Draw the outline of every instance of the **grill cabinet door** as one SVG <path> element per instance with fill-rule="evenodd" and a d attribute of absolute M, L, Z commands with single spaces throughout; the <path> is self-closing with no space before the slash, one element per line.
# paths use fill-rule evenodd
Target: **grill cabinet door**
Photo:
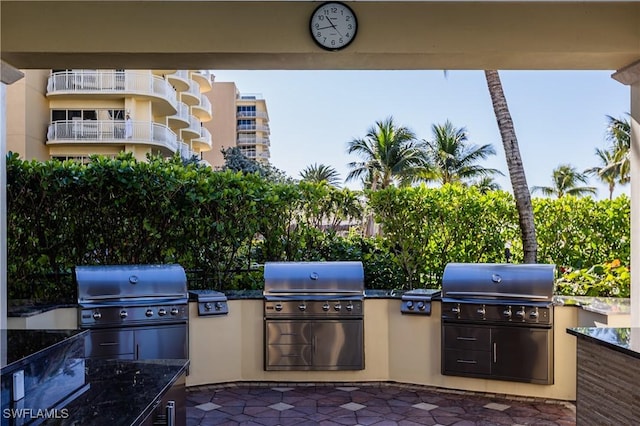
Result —
<path fill-rule="evenodd" d="M 91 330 L 85 340 L 85 356 L 89 358 L 103 358 L 124 359 L 131 360 L 135 359 L 134 346 L 134 333 L 130 330 L 109 329 L 105 330 Z"/>
<path fill-rule="evenodd" d="M 552 362 L 553 358 L 552 347 L 553 330 L 541 328 L 509 327 L 493 327 L 492 332 L 493 352 L 492 375 L 496 378 L 544 384 L 553 384 Z"/>
<path fill-rule="evenodd" d="M 135 329 L 135 336 L 136 350 L 137 354 L 136 359 L 146 360 L 149 359 L 188 359 L 187 333 L 187 324 L 178 324 L 174 325 L 165 325 L 154 327 L 141 327 Z"/>
<path fill-rule="evenodd" d="M 313 336 L 313 366 L 318 369 L 329 370 L 355 370 L 364 368 L 363 340 L 364 336 L 363 331 L 363 320 L 336 320 L 334 321 L 318 321 L 314 323 Z"/>

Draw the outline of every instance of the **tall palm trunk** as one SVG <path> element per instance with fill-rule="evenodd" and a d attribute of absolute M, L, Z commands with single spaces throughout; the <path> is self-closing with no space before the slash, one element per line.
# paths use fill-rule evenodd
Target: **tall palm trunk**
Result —
<path fill-rule="evenodd" d="M 537 245 L 533 211 L 530 192 L 527 183 L 514 127 L 502 86 L 498 71 L 494 70 L 484 70 L 494 110 L 503 143 L 507 164 L 519 218 L 519 222 L 522 238 L 525 263 L 537 263 Z"/>

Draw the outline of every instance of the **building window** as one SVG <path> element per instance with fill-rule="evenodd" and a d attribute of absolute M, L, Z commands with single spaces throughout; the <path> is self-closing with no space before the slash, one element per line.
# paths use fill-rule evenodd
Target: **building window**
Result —
<path fill-rule="evenodd" d="M 124 120 L 124 109 L 97 109 L 75 110 L 63 110 L 55 109 L 51 111 L 51 121 L 54 122 L 58 121 L 77 120 Z"/>

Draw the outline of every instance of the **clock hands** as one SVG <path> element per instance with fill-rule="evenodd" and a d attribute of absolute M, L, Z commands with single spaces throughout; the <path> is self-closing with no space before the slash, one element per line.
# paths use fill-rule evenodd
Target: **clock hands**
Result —
<path fill-rule="evenodd" d="M 342 37 L 342 35 L 335 25 L 331 20 L 332 19 L 331 17 L 327 17 L 328 20 L 331 27 L 337 32 L 340 37 Z M 326 28 L 328 28 L 327 26 Z"/>

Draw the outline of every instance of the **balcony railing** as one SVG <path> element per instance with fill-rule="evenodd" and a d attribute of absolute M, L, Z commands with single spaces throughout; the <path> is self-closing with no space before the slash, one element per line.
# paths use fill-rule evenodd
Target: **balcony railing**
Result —
<path fill-rule="evenodd" d="M 237 138 L 237 145 L 241 146 L 242 145 L 261 145 L 270 146 L 270 139 L 265 137 L 249 136 L 242 136 Z"/>
<path fill-rule="evenodd" d="M 186 91 L 181 92 L 181 99 L 186 103 L 191 106 L 200 104 L 201 94 L 199 88 L 199 84 L 192 79 L 188 79 L 190 86 Z"/>
<path fill-rule="evenodd" d="M 199 156 L 197 152 L 191 150 L 188 144 L 187 144 L 183 142 L 178 142 L 178 148 L 181 158 L 186 159 L 190 159 L 194 156 L 199 158 Z"/>
<path fill-rule="evenodd" d="M 269 126 L 265 125 L 247 124 L 241 124 L 237 126 L 237 130 L 240 131 L 256 131 L 269 132 L 270 130 Z"/>
<path fill-rule="evenodd" d="M 124 121 L 104 120 L 71 120 L 69 121 L 58 121 L 51 123 L 48 127 L 47 138 L 48 143 L 98 143 L 115 142 L 158 145 L 174 152 L 179 148 L 176 134 L 166 126 L 157 123 L 140 121 L 134 121 L 128 133 Z"/>
<path fill-rule="evenodd" d="M 194 139 L 194 142 L 205 144 L 210 147 L 212 146 L 212 138 L 211 134 L 206 128 L 202 127 L 201 130 L 200 135 L 198 138 Z"/>
<path fill-rule="evenodd" d="M 138 71 L 122 71 L 71 70 L 52 73 L 48 79 L 47 94 L 72 93 L 83 94 L 110 93 L 135 94 L 158 97 L 167 100 L 175 109 L 177 101 L 176 91 L 168 82 L 161 77 Z"/>
<path fill-rule="evenodd" d="M 180 102 L 177 102 L 177 113 L 169 117 L 169 118 L 174 119 L 178 119 L 184 122 L 189 122 L 190 120 L 189 107 L 183 102 L 178 101 Z"/>
<path fill-rule="evenodd" d="M 266 112 L 262 111 L 237 111 L 236 116 L 239 118 L 246 118 L 244 117 L 253 118 L 268 118 L 268 114 Z"/>

